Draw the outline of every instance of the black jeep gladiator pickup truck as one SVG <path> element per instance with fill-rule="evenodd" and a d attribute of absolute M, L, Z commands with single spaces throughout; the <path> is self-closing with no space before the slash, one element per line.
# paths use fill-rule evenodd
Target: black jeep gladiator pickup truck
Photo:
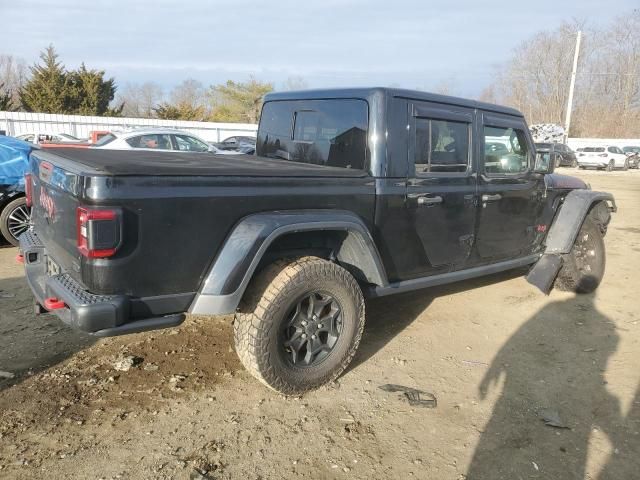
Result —
<path fill-rule="evenodd" d="M 579 292 L 593 292 L 603 277 L 605 262 L 603 237 L 616 203 L 610 194 L 593 191 L 579 179 L 553 174 L 553 162 L 536 152 L 523 115 L 510 108 L 421 92 L 382 88 L 366 88 L 279 93 L 266 95 L 257 138 L 256 156 L 225 156 L 205 153 L 63 149 L 32 152 L 26 192 L 33 207 L 33 228 L 20 237 L 21 259 L 39 308 L 57 314 L 66 324 L 102 337 L 180 325 L 186 314 L 233 314 L 236 349 L 246 369 L 268 386 L 286 394 L 300 394 L 338 377 L 355 355 L 365 324 L 365 298 L 414 290 L 530 265 L 527 279 L 548 294 L 553 285 Z"/>

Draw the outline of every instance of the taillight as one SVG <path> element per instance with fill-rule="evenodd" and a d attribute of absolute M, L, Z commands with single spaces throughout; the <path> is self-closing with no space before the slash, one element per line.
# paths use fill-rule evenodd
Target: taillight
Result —
<path fill-rule="evenodd" d="M 104 258 L 113 256 L 116 252 L 121 242 L 121 212 L 117 209 L 99 209 L 87 207 L 77 207 L 76 217 L 77 229 L 77 248 L 82 255 L 88 258 Z"/>
<path fill-rule="evenodd" d="M 32 174 L 28 173 L 24 174 L 25 180 L 25 191 L 26 203 L 27 207 L 31 207 L 32 205 L 33 187 L 32 178 Z"/>
<path fill-rule="evenodd" d="M 601 157 L 606 157 L 609 155 L 606 153 L 602 153 L 597 156 Z"/>

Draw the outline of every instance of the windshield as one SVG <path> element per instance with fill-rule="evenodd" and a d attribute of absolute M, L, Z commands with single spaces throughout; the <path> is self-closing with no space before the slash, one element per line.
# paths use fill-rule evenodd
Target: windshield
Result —
<path fill-rule="evenodd" d="M 640 147 L 634 146 L 625 146 L 627 147 L 623 147 L 623 151 L 626 153 L 632 152 L 636 153 L 640 152 Z"/>
<path fill-rule="evenodd" d="M 605 151 L 604 147 L 585 147 L 583 151 L 586 152 L 603 152 Z"/>
<path fill-rule="evenodd" d="M 111 142 L 117 138 L 116 136 L 111 133 L 108 133 L 100 138 L 94 145 L 95 146 L 102 146 Z"/>

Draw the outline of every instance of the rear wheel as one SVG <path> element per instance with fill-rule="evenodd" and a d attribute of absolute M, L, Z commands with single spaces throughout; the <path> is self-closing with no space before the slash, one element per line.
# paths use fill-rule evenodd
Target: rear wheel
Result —
<path fill-rule="evenodd" d="M 23 196 L 13 200 L 7 204 L 0 215 L 0 231 L 7 241 L 15 246 L 19 246 L 18 237 L 28 229 L 30 225 L 30 209 L 26 204 L 26 200 Z"/>
<path fill-rule="evenodd" d="M 615 161 L 611 160 L 606 167 L 606 171 L 610 172 L 613 171 L 614 167 L 614 162 Z"/>
<path fill-rule="evenodd" d="M 571 163 L 571 167 L 574 168 L 576 168 L 578 166 L 577 159 L 574 158 Z"/>
<path fill-rule="evenodd" d="M 362 336 L 365 320 L 364 298 L 359 285 L 350 273 L 338 265 L 316 257 L 305 257 L 292 261 L 279 261 L 268 267 L 252 281 L 235 316 L 234 327 L 234 338 L 237 352 L 243 364 L 251 374 L 271 389 L 287 395 L 298 395 L 314 389 L 333 380 L 341 374 L 353 358 Z"/>
<path fill-rule="evenodd" d="M 603 277 L 605 268 L 605 248 L 602 233 L 598 226 L 589 215 L 585 220 L 580 230 L 570 253 L 564 256 L 563 265 L 558 275 L 555 285 L 559 290 L 572 291 L 578 293 L 591 293 L 598 287 Z"/>
<path fill-rule="evenodd" d="M 629 169 L 629 164 L 628 160 L 625 160 L 624 167 L 623 165 L 623 170 L 626 171 Z"/>

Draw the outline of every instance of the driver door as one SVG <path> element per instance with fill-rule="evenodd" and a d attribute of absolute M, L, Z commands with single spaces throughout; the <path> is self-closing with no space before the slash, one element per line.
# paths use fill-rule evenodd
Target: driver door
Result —
<path fill-rule="evenodd" d="M 479 263 L 483 263 L 518 258 L 532 253 L 540 234 L 537 224 L 542 213 L 544 188 L 544 175 L 533 172 L 534 164 L 534 152 L 533 143 L 523 118 L 512 116 L 482 112 L 479 128 L 479 153 L 478 206 L 478 222 L 476 239 L 476 251 Z"/>

